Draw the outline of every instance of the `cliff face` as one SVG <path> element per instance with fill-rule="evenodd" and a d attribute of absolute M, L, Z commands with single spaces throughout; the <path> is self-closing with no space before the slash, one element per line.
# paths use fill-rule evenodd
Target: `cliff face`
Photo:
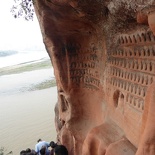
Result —
<path fill-rule="evenodd" d="M 136 155 L 155 155 L 155 111 L 155 89 L 154 79 L 155 73 L 155 0 L 37 0 L 35 3 L 35 9 L 40 25 L 45 45 L 53 64 L 58 88 L 58 101 L 55 109 L 56 115 L 55 119 L 58 136 L 58 140 L 67 147 L 71 155 Z"/>

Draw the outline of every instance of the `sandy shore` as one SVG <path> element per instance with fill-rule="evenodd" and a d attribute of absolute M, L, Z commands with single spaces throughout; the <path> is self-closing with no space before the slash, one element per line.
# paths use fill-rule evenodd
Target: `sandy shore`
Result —
<path fill-rule="evenodd" d="M 57 100 L 57 91 L 56 87 L 52 87 L 47 89 L 27 92 L 6 96 L 2 96 L 0 102 L 0 124 L 1 122 L 0 129 L 0 147 L 4 147 L 7 148 L 7 152 L 12 151 L 13 151 L 13 155 L 18 155 L 20 151 L 29 147 L 30 148 L 34 149 L 36 142 L 39 138 L 41 138 L 46 141 L 56 140 L 56 134 L 54 122 L 54 107 Z"/>

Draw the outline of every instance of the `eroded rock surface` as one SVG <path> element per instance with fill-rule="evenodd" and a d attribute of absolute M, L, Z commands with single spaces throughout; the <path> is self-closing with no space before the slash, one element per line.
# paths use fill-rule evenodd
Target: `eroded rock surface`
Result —
<path fill-rule="evenodd" d="M 155 74 L 155 0 L 37 0 L 35 3 L 35 10 L 37 14 L 46 48 L 52 61 L 56 78 L 58 89 L 58 101 L 56 107 L 56 127 L 58 135 L 58 140 L 68 148 L 70 155 L 135 155 L 155 155 L 155 126 L 154 122 L 155 116 L 155 84 L 154 80 Z"/>

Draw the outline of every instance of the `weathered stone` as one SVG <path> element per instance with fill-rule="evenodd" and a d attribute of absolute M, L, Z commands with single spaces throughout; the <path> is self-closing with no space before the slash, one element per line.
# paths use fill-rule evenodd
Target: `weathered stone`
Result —
<path fill-rule="evenodd" d="M 58 135 L 58 140 L 68 148 L 70 155 L 134 155 L 155 155 L 155 126 L 153 122 L 155 118 L 154 113 L 155 107 L 154 102 L 155 84 L 154 80 L 155 74 L 155 0 L 60 0 L 37 0 L 35 3 L 35 9 L 40 25 L 45 45 L 51 59 L 54 68 L 58 89 L 58 100 L 56 108 L 56 127 Z"/>

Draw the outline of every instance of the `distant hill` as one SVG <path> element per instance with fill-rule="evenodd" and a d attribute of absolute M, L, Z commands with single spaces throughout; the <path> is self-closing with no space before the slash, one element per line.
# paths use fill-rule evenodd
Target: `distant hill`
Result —
<path fill-rule="evenodd" d="M 0 51 L 0 57 L 4 57 L 9 56 L 15 54 L 19 53 L 17 52 L 19 51 L 6 50 L 8 51 Z"/>

